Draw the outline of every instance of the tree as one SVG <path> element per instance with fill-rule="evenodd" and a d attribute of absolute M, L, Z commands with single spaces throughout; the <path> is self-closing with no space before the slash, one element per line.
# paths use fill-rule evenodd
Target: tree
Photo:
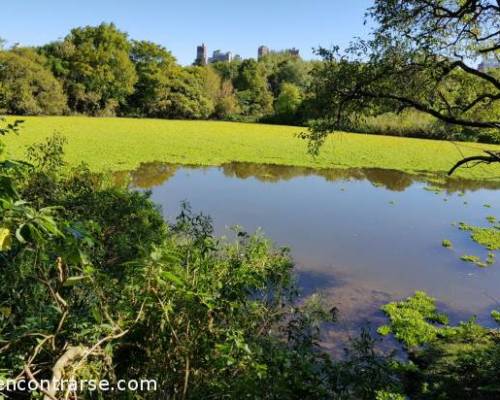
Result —
<path fill-rule="evenodd" d="M 272 112 L 273 97 L 269 89 L 267 79 L 263 65 L 258 63 L 252 59 L 247 59 L 240 64 L 237 77 L 235 80 L 235 86 L 244 114 L 252 116 L 260 116 L 268 114 Z"/>
<path fill-rule="evenodd" d="M 281 87 L 280 93 L 275 102 L 274 107 L 276 113 L 284 115 L 293 115 L 297 110 L 301 103 L 302 99 L 302 95 L 300 89 L 295 85 L 291 83 L 283 83 Z"/>
<path fill-rule="evenodd" d="M 234 60 L 230 62 L 224 61 L 219 61 L 212 64 L 211 65 L 214 70 L 218 72 L 222 79 L 229 80 L 234 84 L 237 78 L 239 73 L 239 69 L 242 61 L 238 60 Z"/>
<path fill-rule="evenodd" d="M 210 65 L 197 70 L 202 78 L 203 82 L 204 93 L 211 101 L 214 106 L 214 116 L 221 119 L 228 118 L 240 112 L 240 108 L 234 90 L 231 80 L 222 78 L 217 71 Z"/>
<path fill-rule="evenodd" d="M 164 92 L 170 87 L 178 69 L 175 59 L 170 52 L 163 47 L 154 43 L 146 41 L 134 41 L 131 50 L 130 57 L 135 67 L 138 79 L 134 88 L 134 93 L 129 97 L 128 106 L 140 115 L 153 116 L 161 114 L 162 106 L 161 100 L 164 96 Z"/>
<path fill-rule="evenodd" d="M 44 65 L 46 59 L 30 49 L 18 49 L 10 51 L 0 51 L 0 111 L 5 113 L 23 115 L 56 114 L 61 114 L 65 112 L 66 108 L 66 98 L 63 92 L 62 87 L 52 74 Z"/>
<path fill-rule="evenodd" d="M 208 97 L 204 94 L 203 80 L 197 71 L 197 67 L 189 68 L 183 68 L 177 64 L 175 59 L 169 51 L 163 47 L 154 43 L 145 41 L 134 41 L 131 49 L 130 57 L 135 67 L 138 79 L 134 87 L 134 93 L 128 98 L 129 110 L 133 113 L 144 116 L 164 118 L 185 118 L 190 119 L 207 118 L 213 111 L 213 105 Z"/>
<path fill-rule="evenodd" d="M 298 56 L 286 51 L 270 53 L 259 60 L 259 64 L 264 66 L 271 90 L 275 96 L 278 96 L 283 83 L 291 83 L 297 86 L 303 90 L 305 90 L 309 83 L 310 79 L 309 73 L 311 68 L 311 63 L 303 60 Z"/>
<path fill-rule="evenodd" d="M 479 135 L 488 132 L 499 135 L 500 129 L 500 69 L 484 69 L 474 66 L 481 57 L 500 60 L 500 5 L 499 1 L 481 0 L 376 0 L 368 14 L 378 25 L 371 41 L 359 41 L 343 55 L 336 49 L 330 50 L 320 49 L 319 53 L 324 57 L 325 63 L 316 70 L 315 94 L 325 113 L 325 117 L 314 124 L 308 136 L 312 141 L 312 150 L 316 151 L 329 131 L 349 126 L 356 116 L 411 108 L 432 115 L 446 125 L 457 126 Z M 460 161 L 450 170 L 450 174 L 461 165 L 472 162 L 481 163 L 500 162 L 499 152 L 487 152 L 487 154 L 468 158 Z"/>
<path fill-rule="evenodd" d="M 174 83 L 171 89 L 172 109 L 171 117 L 177 118 L 194 119 L 206 119 L 214 112 L 214 104 L 204 90 L 204 80 L 201 67 L 193 67 L 183 68 L 179 67 L 177 78 Z"/>
<path fill-rule="evenodd" d="M 120 31 L 112 24 L 104 23 L 96 27 L 89 26 L 75 29 L 61 42 L 53 43 L 44 47 L 41 51 L 48 55 L 55 75 L 63 80 L 70 107 L 73 111 L 92 114 L 114 114 L 120 106 L 124 105 L 127 98 L 133 91 L 137 78 L 133 63 L 129 58 L 130 44 L 126 34 Z"/>

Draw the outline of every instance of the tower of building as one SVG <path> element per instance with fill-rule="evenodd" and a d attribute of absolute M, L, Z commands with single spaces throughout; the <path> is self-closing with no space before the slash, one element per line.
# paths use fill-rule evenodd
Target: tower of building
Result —
<path fill-rule="evenodd" d="M 200 46 L 197 46 L 197 54 L 195 63 L 198 65 L 207 65 L 208 57 L 208 52 L 207 47 L 204 43 Z"/>
<path fill-rule="evenodd" d="M 258 59 L 260 59 L 265 56 L 269 54 L 270 52 L 269 48 L 266 46 L 263 45 L 258 48 Z"/>
<path fill-rule="evenodd" d="M 223 52 L 220 50 L 215 50 L 211 58 L 208 59 L 209 63 L 222 62 L 229 62 L 233 61 L 234 57 L 232 52 Z"/>

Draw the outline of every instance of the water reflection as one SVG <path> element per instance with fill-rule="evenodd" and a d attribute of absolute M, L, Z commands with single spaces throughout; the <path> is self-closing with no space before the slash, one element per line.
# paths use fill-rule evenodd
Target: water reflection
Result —
<path fill-rule="evenodd" d="M 133 172 L 118 174 L 116 178 L 138 188 L 151 189 L 153 201 L 160 205 L 166 219 L 171 220 L 178 214 L 180 201 L 188 200 L 195 211 L 211 215 L 217 235 L 228 235 L 227 227 L 238 223 L 251 233 L 260 227 L 277 245 L 291 247 L 303 296 L 319 291 L 331 298 L 340 311 L 336 329 L 330 332 L 328 342 L 333 343 L 355 335 L 368 320 L 374 327 L 383 322 L 380 305 L 410 295 L 416 290 L 423 290 L 440 300 L 449 312 L 453 322 L 466 319 L 476 314 L 480 323 L 493 324 L 489 314 L 500 299 L 500 256 L 494 266 L 482 269 L 460 261 L 460 255 L 471 254 L 486 259 L 487 251 L 472 241 L 469 234 L 457 228 L 456 223 L 461 221 L 478 226 L 487 224 L 486 217 L 491 214 L 498 218 L 500 181 L 473 181 L 427 174 L 413 175 L 399 171 L 376 169 L 317 169 L 237 163 L 201 168 L 150 163 Z M 454 248 L 446 249 L 441 246 L 443 239 L 451 240 Z M 426 189 L 440 187 L 442 191 Z"/>
<path fill-rule="evenodd" d="M 442 175 L 425 173 L 417 174 L 410 174 L 402 171 L 377 168 L 354 168 L 316 169 L 304 167 L 296 167 L 280 165 L 246 163 L 240 162 L 234 162 L 217 167 L 223 172 L 224 176 L 242 179 L 254 178 L 262 182 L 275 183 L 281 181 L 287 181 L 299 177 L 315 176 L 324 178 L 327 182 L 354 181 L 367 181 L 376 187 L 382 187 L 391 191 L 402 192 L 417 182 L 423 182 L 446 191 L 448 193 L 472 191 L 483 189 L 500 189 L 500 180 L 471 180 L 454 177 L 450 178 Z M 155 162 L 141 164 L 137 170 L 130 172 L 120 172 L 115 175 L 116 180 L 122 184 L 128 179 L 133 187 L 147 189 L 163 184 L 173 177 L 179 168 L 207 169 L 215 167 L 183 166 Z"/>

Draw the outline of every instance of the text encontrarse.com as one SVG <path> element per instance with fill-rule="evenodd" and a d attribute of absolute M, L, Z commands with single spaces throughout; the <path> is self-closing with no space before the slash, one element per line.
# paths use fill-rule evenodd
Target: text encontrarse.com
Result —
<path fill-rule="evenodd" d="M 0 379 L 0 392 L 38 391 L 47 391 L 51 390 L 76 392 L 95 391 L 105 392 L 116 391 L 120 392 L 129 391 L 157 391 L 157 381 L 153 379 L 125 380 L 119 380 L 115 382 L 111 382 L 107 380 L 65 380 L 53 381 L 48 379 L 40 381 L 23 379 L 8 379 L 4 380 Z"/>

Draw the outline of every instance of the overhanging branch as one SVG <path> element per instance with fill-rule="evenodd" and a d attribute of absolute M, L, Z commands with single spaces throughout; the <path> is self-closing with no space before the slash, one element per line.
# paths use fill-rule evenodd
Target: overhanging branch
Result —
<path fill-rule="evenodd" d="M 484 152 L 488 155 L 478 155 L 474 156 L 466 157 L 456 163 L 450 170 L 447 175 L 451 176 L 459 167 L 471 162 L 475 162 L 489 164 L 497 162 L 500 162 L 500 152 L 486 151 Z"/>

